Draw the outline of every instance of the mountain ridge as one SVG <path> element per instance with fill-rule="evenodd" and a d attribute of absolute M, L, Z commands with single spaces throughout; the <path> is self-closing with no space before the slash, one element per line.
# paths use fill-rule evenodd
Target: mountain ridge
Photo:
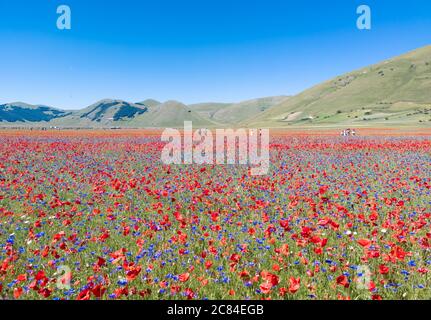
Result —
<path fill-rule="evenodd" d="M 277 127 L 330 124 L 345 125 L 372 125 L 411 124 L 430 123 L 429 111 L 431 110 L 431 46 L 427 46 L 409 52 L 344 74 L 325 81 L 305 90 L 300 93 L 249 120 L 250 125 Z"/>
<path fill-rule="evenodd" d="M 64 127 L 181 127 L 184 121 L 191 121 L 197 126 L 213 127 L 217 126 L 276 127 L 285 128 L 290 127 L 353 126 L 431 126 L 431 44 L 401 55 L 343 74 L 315 85 L 293 96 L 276 96 L 253 99 L 236 103 L 197 103 L 188 105 L 174 100 L 162 102 L 152 99 L 147 99 L 137 103 L 114 99 L 101 100 L 81 110 L 67 111 L 42 105 L 31 105 L 19 102 L 0 105 L 0 126 L 10 123 L 22 123 L 26 125 L 50 125 Z"/>
<path fill-rule="evenodd" d="M 54 108 L 44 105 L 33 105 L 22 102 L 13 102 L 11 103 L 0 104 L 0 125 L 4 122 L 30 122 L 49 121 L 55 118 L 61 117 L 70 113 L 60 109 Z"/>

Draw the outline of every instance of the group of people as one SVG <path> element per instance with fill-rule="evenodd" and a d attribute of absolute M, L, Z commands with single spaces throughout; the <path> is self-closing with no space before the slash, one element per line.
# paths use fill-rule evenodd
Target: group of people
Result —
<path fill-rule="evenodd" d="M 345 137 L 346 136 L 356 136 L 356 133 L 355 129 L 353 129 L 347 128 L 349 129 L 345 129 L 341 131 L 341 136 Z"/>

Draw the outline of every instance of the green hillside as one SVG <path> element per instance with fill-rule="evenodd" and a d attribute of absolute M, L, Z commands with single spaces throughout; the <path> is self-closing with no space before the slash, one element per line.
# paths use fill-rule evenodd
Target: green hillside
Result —
<path fill-rule="evenodd" d="M 0 107 L 0 123 L 15 123 L 38 122 L 46 122 L 52 120 L 52 119 L 66 116 L 68 112 L 42 105 L 32 105 L 20 102 L 13 102 L 15 103 L 1 104 Z"/>
<path fill-rule="evenodd" d="M 105 99 L 97 102 L 84 109 L 70 113 L 71 114 L 60 119 L 55 119 L 49 123 L 54 126 L 65 127 L 97 127 L 116 126 L 118 123 L 127 122 L 138 115 L 145 113 L 148 110 L 146 106 L 130 103 L 120 100 Z"/>
<path fill-rule="evenodd" d="M 162 103 L 158 101 L 153 99 L 147 99 L 141 102 L 137 102 L 136 104 L 141 105 L 148 107 L 153 107 L 158 105 Z"/>
<path fill-rule="evenodd" d="M 406 125 L 431 126 L 431 46 L 427 46 L 404 55 L 355 71 L 340 76 L 313 87 L 289 99 L 250 119 L 248 125 L 275 127 L 294 126 L 342 125 L 351 126 L 387 126 Z"/>
<path fill-rule="evenodd" d="M 172 100 L 166 102 L 148 107 L 148 112 L 137 116 L 130 121 L 126 126 L 135 127 L 175 127 L 179 128 L 184 126 L 184 121 L 192 121 L 194 126 L 201 126 L 211 127 L 217 125 L 209 119 L 202 116 L 191 108 L 180 102 Z"/>
<path fill-rule="evenodd" d="M 288 96 L 276 96 L 274 97 L 268 97 L 249 100 L 237 103 L 206 103 L 190 105 L 190 108 L 200 114 L 200 115 L 217 123 L 224 124 L 241 125 L 239 124 L 245 123 L 250 119 L 262 113 L 275 105 L 287 100 Z"/>

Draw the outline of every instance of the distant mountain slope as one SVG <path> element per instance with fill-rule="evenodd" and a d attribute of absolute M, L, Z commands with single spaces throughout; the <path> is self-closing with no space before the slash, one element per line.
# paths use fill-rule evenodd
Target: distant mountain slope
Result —
<path fill-rule="evenodd" d="M 214 119 L 214 115 L 218 112 L 233 105 L 232 103 L 226 103 L 210 102 L 207 102 L 203 103 L 191 104 L 187 106 L 192 110 L 196 112 L 203 117 L 209 119 Z"/>
<path fill-rule="evenodd" d="M 64 118 L 51 121 L 53 125 L 62 126 L 73 126 L 84 127 L 93 126 L 97 127 L 102 126 L 114 126 L 120 122 L 126 122 L 138 115 L 145 113 L 148 109 L 146 106 L 135 104 L 120 100 L 114 100 L 106 99 L 97 102 L 82 110 L 76 111 L 65 117 Z"/>
<path fill-rule="evenodd" d="M 153 107 L 158 105 L 162 103 L 158 101 L 153 99 L 147 99 L 141 102 L 137 102 L 136 104 L 145 106 L 149 107 Z"/>
<path fill-rule="evenodd" d="M 16 103 L 0 104 L 0 122 L 32 122 L 49 121 L 55 118 L 62 117 L 68 114 L 67 112 L 61 110 L 46 106 L 40 105 L 32 105 L 20 102 L 14 102 Z"/>
<path fill-rule="evenodd" d="M 209 119 L 202 116 L 191 108 L 180 102 L 171 100 L 148 108 L 148 112 L 140 115 L 131 120 L 129 124 L 130 126 L 139 127 L 184 127 L 184 121 L 192 121 L 194 126 L 213 126 L 216 124 Z"/>
<path fill-rule="evenodd" d="M 431 125 L 431 45 L 398 57 L 340 76 L 313 87 L 293 97 L 250 119 L 249 125 L 267 126 L 272 127 L 291 125 L 310 125 L 339 124 L 364 126 L 375 125 L 415 124 Z"/>
<path fill-rule="evenodd" d="M 287 96 L 276 96 L 272 97 L 268 97 L 249 100 L 237 103 L 207 103 L 195 104 L 188 106 L 193 110 L 200 114 L 202 116 L 218 123 L 225 124 L 234 124 L 238 125 L 242 123 L 246 123 L 248 119 L 260 114 L 273 106 L 285 101 L 290 97 Z"/>

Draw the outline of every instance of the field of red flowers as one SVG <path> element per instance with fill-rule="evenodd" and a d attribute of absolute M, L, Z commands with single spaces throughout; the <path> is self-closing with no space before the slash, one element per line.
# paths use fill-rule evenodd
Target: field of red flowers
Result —
<path fill-rule="evenodd" d="M 163 165 L 159 159 L 163 145 L 158 134 L 141 132 L 53 132 L 7 131 L 0 133 L 0 298 L 7 299 L 408 299 L 430 298 L 431 294 L 431 140 L 429 135 L 375 135 L 347 138 L 331 135 L 295 134 L 273 134 L 270 145 L 270 170 L 267 176 L 251 176 L 244 165 Z"/>

